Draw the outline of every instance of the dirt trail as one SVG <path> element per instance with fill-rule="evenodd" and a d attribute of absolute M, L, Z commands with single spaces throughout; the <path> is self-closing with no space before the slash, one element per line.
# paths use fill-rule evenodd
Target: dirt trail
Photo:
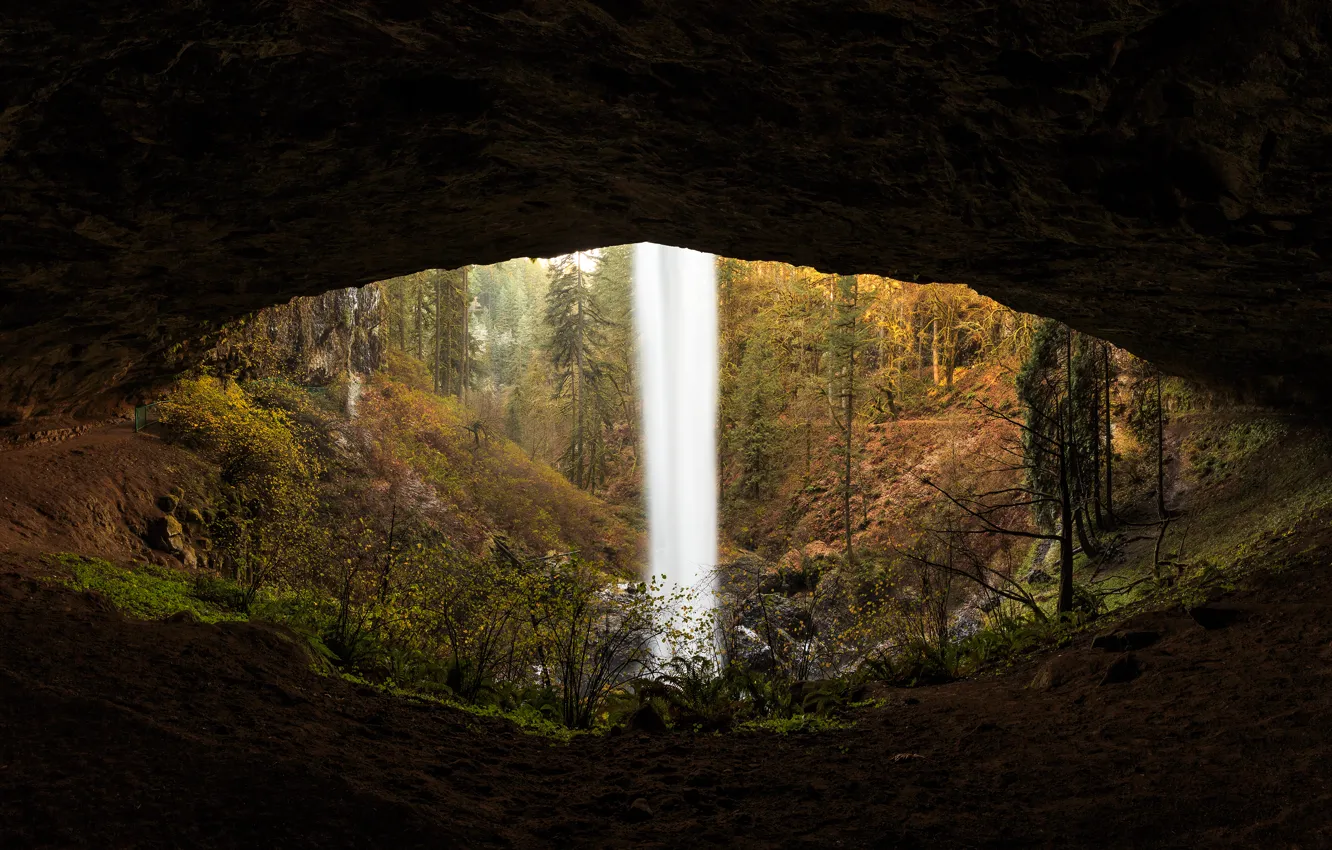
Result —
<path fill-rule="evenodd" d="M 99 427 L 60 442 L 43 443 L 0 451 L 0 568 L 22 570 L 31 556 L 68 550 L 124 561 L 153 557 L 141 537 L 151 517 L 161 516 L 154 501 L 178 485 L 193 499 L 204 493 L 212 470 L 196 456 L 148 434 L 135 434 L 129 422 Z"/>
<path fill-rule="evenodd" d="M 1101 684 L 1118 655 L 1083 647 L 1026 665 L 1001 678 L 888 694 L 888 707 L 861 711 L 853 729 L 810 736 L 611 736 L 554 745 L 490 720 L 388 698 L 311 672 L 305 652 L 279 630 L 262 626 L 138 622 L 124 619 L 92 596 L 51 589 L 17 576 L 0 577 L 0 841 L 4 847 L 398 847 L 433 846 L 594 847 L 1319 847 L 1332 845 L 1328 808 L 1332 774 L 1332 582 L 1320 559 L 1221 603 L 1235 612 L 1226 627 L 1207 631 L 1181 612 L 1142 615 L 1130 626 L 1161 632 L 1161 640 L 1133 654 L 1141 675 L 1127 683 Z M 1027 686 L 1043 669 L 1048 690 Z M 651 818 L 631 805 L 645 799 Z"/>

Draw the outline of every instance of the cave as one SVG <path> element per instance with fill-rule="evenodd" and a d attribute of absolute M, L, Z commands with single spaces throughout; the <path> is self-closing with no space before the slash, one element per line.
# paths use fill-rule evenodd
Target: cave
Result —
<path fill-rule="evenodd" d="M 1312 846 L 1326 840 L 1327 670 L 1332 657 L 1331 482 L 1332 253 L 1332 6 L 1316 0 L 465 0 L 249 0 L 235 3 L 48 0 L 0 14 L 0 689 L 0 840 L 19 846 L 690 846 L 823 847 Z M 242 497 L 202 496 L 218 473 L 187 445 L 138 437 L 138 419 L 183 375 L 219 368 L 245 342 L 237 324 L 265 308 L 296 348 L 338 347 L 300 382 L 336 385 L 345 361 L 367 375 L 392 355 L 393 293 L 415 292 L 417 371 L 393 386 L 356 382 L 343 421 L 302 394 L 294 423 L 319 432 L 326 469 L 392 454 L 388 440 L 360 439 L 349 423 L 356 405 L 419 455 L 459 461 L 451 493 L 494 514 L 558 491 L 562 515 L 607 562 L 631 561 L 639 529 L 509 446 L 451 400 L 428 409 L 423 316 L 434 311 L 434 392 L 440 394 L 444 287 L 459 285 L 470 316 L 466 269 L 644 242 L 907 284 L 962 284 L 1010 309 L 1062 322 L 1070 399 L 1075 331 L 1141 365 L 1132 390 L 1154 421 L 1111 412 L 1109 351 L 1103 346 L 1106 497 L 1120 431 L 1158 442 L 1134 456 L 1145 502 L 1128 505 L 1103 555 L 1091 553 L 1101 520 L 1100 455 L 1093 460 L 1097 507 L 1078 518 L 1080 577 L 1132 549 L 1155 596 L 1096 622 L 1073 618 L 1074 510 L 1066 497 L 1060 535 L 1017 532 L 1059 546 L 1069 580 L 1048 623 L 1031 589 L 1022 589 L 1044 632 L 972 679 L 915 671 L 873 688 L 802 675 L 780 697 L 859 711 L 846 725 L 794 713 L 778 728 L 680 727 L 644 704 L 592 735 L 593 718 L 552 743 L 548 717 L 474 712 L 335 669 L 351 649 L 249 616 L 258 586 L 228 615 L 209 620 L 238 588 L 206 577 L 215 512 L 241 511 Z M 813 540 L 760 579 L 760 597 L 813 595 L 834 548 Z M 456 533 L 496 563 L 556 563 L 569 552 L 459 521 Z M 88 589 L 120 567 L 88 557 L 116 550 L 152 558 L 120 595 Z M 1167 437 L 1163 379 L 1172 395 L 1207 412 Z M 852 559 L 851 402 L 846 404 L 845 561 Z M 197 380 L 193 390 L 240 411 L 239 382 Z M 880 446 L 910 436 L 895 407 L 873 423 Z M 809 479 L 809 427 L 798 507 L 815 504 L 831 485 Z M 1048 582 L 1039 554 L 1004 567 Z M 397 489 L 366 494 L 396 524 Z M 503 451 L 513 479 L 481 461 Z M 942 460 L 910 485 L 926 492 Z M 623 596 L 642 592 L 623 569 Z M 383 282 L 370 298 L 348 289 Z"/>
<path fill-rule="evenodd" d="M 114 2 L 35 4 L 6 13 L 0 170 L 5 213 L 0 225 L 0 414 L 12 422 L 40 415 L 103 412 L 141 396 L 179 366 L 182 344 L 222 322 L 286 299 L 414 271 L 640 241 L 921 281 L 964 282 L 1016 308 L 1056 317 L 1178 372 L 1258 399 L 1317 402 L 1328 368 L 1326 180 L 1330 12 L 1316 0 L 1115 3 L 717 3 L 640 0 L 434 3 L 427 2 L 175 4 L 145 10 Z"/>

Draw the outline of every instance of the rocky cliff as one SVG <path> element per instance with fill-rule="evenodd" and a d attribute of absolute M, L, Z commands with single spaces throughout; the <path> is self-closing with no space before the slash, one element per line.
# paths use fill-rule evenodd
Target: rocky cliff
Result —
<path fill-rule="evenodd" d="M 310 297 L 299 297 L 284 305 L 267 308 L 225 330 L 221 341 L 204 356 L 204 363 L 218 366 L 227 372 L 251 378 L 280 374 L 305 385 L 325 386 L 352 376 L 363 378 L 382 367 L 385 350 L 385 299 L 380 287 L 373 285 L 360 288 L 345 288 Z"/>

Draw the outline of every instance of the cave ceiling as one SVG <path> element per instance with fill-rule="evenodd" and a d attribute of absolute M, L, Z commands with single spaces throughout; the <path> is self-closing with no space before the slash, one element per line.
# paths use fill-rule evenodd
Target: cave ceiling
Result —
<path fill-rule="evenodd" d="M 1332 183 L 1332 13 L 1324 0 L 879 0 L 873 3 L 784 0 L 268 0 L 252 2 L 50 1 L 8 4 L 0 23 L 0 416 L 12 419 L 58 411 L 102 409 L 135 398 L 183 364 L 180 344 L 225 321 L 284 299 L 415 271 L 647 239 L 735 256 L 929 281 L 964 282 L 1016 308 L 1054 316 L 1183 373 L 1225 386 L 1316 397 L 1332 386 Z"/>

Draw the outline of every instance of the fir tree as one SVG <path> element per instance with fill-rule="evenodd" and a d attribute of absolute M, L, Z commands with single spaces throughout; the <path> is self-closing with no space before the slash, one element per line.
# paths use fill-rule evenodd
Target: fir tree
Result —
<path fill-rule="evenodd" d="M 582 252 L 561 259 L 551 264 L 545 316 L 550 333 L 546 348 L 555 376 L 555 398 L 563 400 L 563 408 L 570 425 L 569 439 L 561 458 L 563 470 L 571 482 L 583 489 L 595 489 L 603 479 L 605 458 L 602 429 L 605 422 L 607 384 L 604 351 L 608 325 L 591 284 L 591 277 L 582 268 Z"/>

